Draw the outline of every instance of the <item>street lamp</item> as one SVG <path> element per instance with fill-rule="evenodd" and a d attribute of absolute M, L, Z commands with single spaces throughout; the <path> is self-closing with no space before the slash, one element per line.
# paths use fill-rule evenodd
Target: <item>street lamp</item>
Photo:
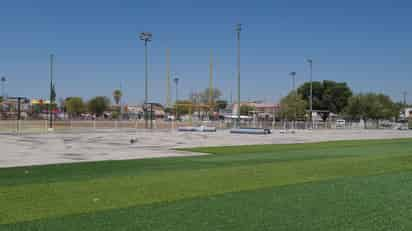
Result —
<path fill-rule="evenodd" d="M 145 127 L 146 128 L 148 128 L 147 113 L 146 105 L 148 102 L 148 54 L 147 43 L 151 41 L 152 41 L 152 33 L 148 32 L 142 32 L 139 37 L 140 39 L 140 40 L 144 41 L 145 51 L 145 92 L 144 109 Z"/>
<path fill-rule="evenodd" d="M 312 72 L 313 61 L 312 59 L 308 59 L 306 60 L 309 65 L 310 77 L 310 100 L 309 98 L 310 104 L 310 118 L 312 125 L 312 129 L 313 127 L 313 119 L 312 115 L 313 111 L 313 79 L 312 74 L 313 70 Z"/>
<path fill-rule="evenodd" d="M 2 76 L 1 78 L 1 82 L 2 96 L 2 100 L 5 100 L 5 83 L 7 80 L 5 76 Z"/>
<path fill-rule="evenodd" d="M 235 26 L 235 30 L 237 34 L 237 83 L 238 93 L 237 98 L 238 102 L 237 119 L 237 127 L 240 127 L 240 110 L 241 106 L 240 99 L 240 33 L 242 29 L 242 24 L 238 24 Z"/>

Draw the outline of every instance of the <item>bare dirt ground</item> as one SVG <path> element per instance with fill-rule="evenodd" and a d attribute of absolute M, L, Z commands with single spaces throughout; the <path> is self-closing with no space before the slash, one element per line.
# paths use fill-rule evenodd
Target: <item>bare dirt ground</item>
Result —
<path fill-rule="evenodd" d="M 242 145 L 261 144 L 277 144 L 315 142 L 342 140 L 375 139 L 412 138 L 412 131 L 384 130 L 298 130 L 294 133 L 282 133 L 278 130 L 274 130 L 273 134 L 267 135 L 230 134 L 228 130 L 220 130 L 215 133 L 188 133 L 173 131 L 156 131 L 132 130 L 124 131 L 114 130 L 84 131 L 76 132 L 37 134 L 25 134 L 20 136 L 9 134 L 0 134 L 0 168 L 8 167 L 78 162 L 90 161 L 134 159 L 202 155 L 198 153 L 183 152 L 172 149 L 177 148 L 212 146 Z M 137 142 L 133 144 L 129 143 L 131 138 L 136 138 Z"/>

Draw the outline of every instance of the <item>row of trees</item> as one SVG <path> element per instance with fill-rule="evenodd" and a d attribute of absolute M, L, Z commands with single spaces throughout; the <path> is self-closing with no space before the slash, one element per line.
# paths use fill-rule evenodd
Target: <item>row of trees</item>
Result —
<path fill-rule="evenodd" d="M 110 100 L 108 97 L 102 96 L 98 96 L 91 99 L 87 102 L 84 102 L 82 98 L 80 97 L 69 97 L 64 100 L 63 105 L 61 105 L 65 112 L 66 112 L 72 117 L 77 117 L 81 115 L 82 113 L 89 112 L 97 116 L 101 116 L 110 106 Z"/>
<path fill-rule="evenodd" d="M 197 112 L 198 114 L 212 112 L 219 111 L 226 108 L 229 103 L 225 100 L 220 99 L 222 95 L 221 91 L 215 88 L 211 89 L 207 88 L 203 90 L 198 92 L 192 92 L 189 97 L 189 99 L 177 100 L 173 108 L 178 111 L 178 114 L 183 115 L 188 114 L 191 112 Z"/>
<path fill-rule="evenodd" d="M 96 96 L 88 101 L 84 101 L 81 97 L 69 97 L 65 99 L 60 102 L 62 108 L 66 112 L 72 117 L 77 117 L 84 113 L 88 112 L 93 114 L 98 117 L 102 115 L 106 111 L 110 108 L 111 104 L 110 99 L 105 96 Z M 121 99 L 123 95 L 122 91 L 119 89 L 115 89 L 113 92 L 113 99 L 115 103 L 118 107 L 117 106 L 118 111 L 111 112 L 113 117 L 113 115 L 118 115 L 120 110 L 120 105 Z"/>
<path fill-rule="evenodd" d="M 333 81 L 326 80 L 319 82 L 312 82 L 312 100 L 313 110 L 317 111 L 322 115 L 322 119 L 325 120 L 329 117 L 330 112 L 352 120 L 373 120 L 378 121 L 384 119 L 398 119 L 401 110 L 404 105 L 392 101 L 390 97 L 383 94 L 371 93 L 362 93 L 354 95 L 349 86 L 345 83 L 341 83 Z M 285 97 L 281 99 L 280 106 L 280 110 L 278 114 L 281 118 L 288 120 L 303 120 L 307 118 L 310 107 L 310 83 L 308 82 L 300 86 L 296 91 L 292 91 Z"/>

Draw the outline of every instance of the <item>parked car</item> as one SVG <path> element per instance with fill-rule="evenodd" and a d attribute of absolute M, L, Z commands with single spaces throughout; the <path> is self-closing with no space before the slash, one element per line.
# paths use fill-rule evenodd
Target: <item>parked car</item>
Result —
<path fill-rule="evenodd" d="M 336 119 L 336 128 L 345 128 L 346 124 L 346 121 L 342 119 L 338 119 L 337 121 Z"/>

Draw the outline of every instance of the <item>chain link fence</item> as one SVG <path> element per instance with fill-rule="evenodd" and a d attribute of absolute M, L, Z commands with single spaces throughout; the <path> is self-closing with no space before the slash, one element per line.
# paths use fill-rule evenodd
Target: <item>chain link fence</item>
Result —
<path fill-rule="evenodd" d="M 316 122 L 296 121 L 278 121 L 274 122 L 270 121 L 242 121 L 240 125 L 242 127 L 267 128 L 284 130 L 287 129 L 361 129 L 365 128 L 374 129 L 394 129 L 400 126 L 400 124 L 391 122 L 379 122 L 379 123 L 372 121 L 366 123 L 346 121 L 343 125 L 332 121 L 324 122 L 314 121 Z M 146 124 L 144 120 L 129 120 L 125 121 L 115 120 L 58 120 L 53 122 L 53 131 L 58 132 L 85 131 L 95 131 L 107 129 L 125 130 L 138 129 L 146 129 Z M 0 133 L 45 133 L 49 132 L 49 122 L 46 120 L 0 120 Z M 183 126 L 212 126 L 218 129 L 231 129 L 234 125 L 233 121 L 225 121 L 221 120 L 217 121 L 175 121 L 153 120 L 152 122 L 148 121 L 148 128 L 160 130 L 169 130 L 176 129 Z"/>

